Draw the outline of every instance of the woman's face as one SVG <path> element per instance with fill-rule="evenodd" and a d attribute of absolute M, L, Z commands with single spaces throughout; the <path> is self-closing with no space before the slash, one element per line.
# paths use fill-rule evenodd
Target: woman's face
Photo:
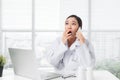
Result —
<path fill-rule="evenodd" d="M 71 17 L 69 18 L 67 18 L 65 22 L 65 30 L 71 32 L 72 36 L 75 37 L 76 35 L 77 30 L 78 32 L 79 25 L 77 20 L 75 19 L 77 18 Z"/>

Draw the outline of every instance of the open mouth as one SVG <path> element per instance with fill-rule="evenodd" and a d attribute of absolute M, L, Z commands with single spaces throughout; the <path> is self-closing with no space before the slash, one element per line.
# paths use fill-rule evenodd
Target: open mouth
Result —
<path fill-rule="evenodd" d="M 69 31 L 68 34 L 69 34 L 73 32 Z"/>

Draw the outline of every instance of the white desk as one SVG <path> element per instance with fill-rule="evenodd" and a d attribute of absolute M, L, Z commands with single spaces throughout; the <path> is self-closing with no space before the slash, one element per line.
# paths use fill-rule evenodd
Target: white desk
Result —
<path fill-rule="evenodd" d="M 104 70 L 102 71 L 94 71 L 94 80 L 119 80 L 119 79 L 109 72 Z M 8 70 L 4 70 L 3 75 L 4 76 L 0 78 L 0 80 L 32 80 L 24 77 L 23 77 L 15 75 L 14 74 L 13 70 L 11 69 L 6 69 Z M 58 78 L 56 79 L 51 79 L 54 80 L 76 80 L 76 78 L 68 78 L 66 79 Z"/>

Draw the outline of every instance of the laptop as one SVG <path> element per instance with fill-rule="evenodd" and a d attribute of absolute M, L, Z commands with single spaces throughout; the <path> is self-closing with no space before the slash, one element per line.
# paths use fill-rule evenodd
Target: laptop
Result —
<path fill-rule="evenodd" d="M 38 68 L 35 56 L 33 51 L 31 50 L 23 49 L 9 48 L 9 51 L 10 55 L 14 70 L 14 73 L 17 75 L 29 78 L 35 80 L 51 80 L 51 79 L 60 77 L 61 75 L 54 72 L 47 72 L 38 70 Z"/>

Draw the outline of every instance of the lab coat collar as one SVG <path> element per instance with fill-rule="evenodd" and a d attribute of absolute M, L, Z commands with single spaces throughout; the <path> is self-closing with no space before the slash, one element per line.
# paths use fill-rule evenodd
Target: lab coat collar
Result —
<path fill-rule="evenodd" d="M 75 42 L 71 45 L 69 49 L 72 50 L 76 49 L 75 48 L 80 46 L 81 45 L 78 39 L 76 38 Z M 67 41 L 67 45 L 68 47 L 68 43 Z"/>

